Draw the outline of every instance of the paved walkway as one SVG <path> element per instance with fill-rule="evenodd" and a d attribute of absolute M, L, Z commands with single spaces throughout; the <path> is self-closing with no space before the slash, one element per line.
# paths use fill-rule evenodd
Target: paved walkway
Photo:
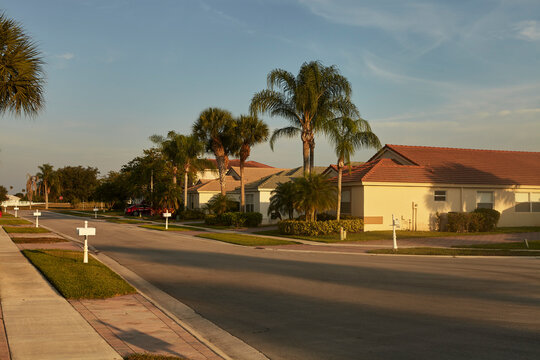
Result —
<path fill-rule="evenodd" d="M 4 322 L 11 355 L 11 359 L 70 360 L 77 359 L 100 360 L 122 359 L 67 301 L 56 292 L 41 275 L 26 259 L 4 231 L 0 228 L 0 296 Z"/>

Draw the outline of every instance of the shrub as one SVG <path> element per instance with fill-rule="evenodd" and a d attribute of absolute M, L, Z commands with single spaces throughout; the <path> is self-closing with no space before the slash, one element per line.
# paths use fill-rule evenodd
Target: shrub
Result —
<path fill-rule="evenodd" d="M 261 213 L 257 212 L 246 212 L 245 214 L 244 212 L 245 219 L 246 217 L 245 225 L 249 227 L 255 227 L 259 226 L 262 222 L 263 216 Z"/>
<path fill-rule="evenodd" d="M 196 220 L 205 219 L 205 215 L 202 211 L 194 209 L 186 209 L 188 210 L 178 211 L 177 216 L 178 216 L 180 220 Z"/>
<path fill-rule="evenodd" d="M 247 219 L 243 216 L 243 213 L 237 212 L 226 212 L 219 217 L 220 219 L 221 224 L 220 225 L 232 226 L 237 228 L 243 226 L 246 220 Z"/>
<path fill-rule="evenodd" d="M 253 227 L 260 225 L 263 217 L 261 213 L 255 212 L 248 212 L 244 213 L 240 212 L 227 212 L 220 215 L 209 214 L 205 216 L 205 223 L 208 225 L 218 225 L 238 227 L 244 226 Z"/>
<path fill-rule="evenodd" d="M 214 214 L 206 214 L 204 220 L 205 224 L 210 225 L 218 225 L 219 219 L 218 221 L 218 216 Z"/>
<path fill-rule="evenodd" d="M 342 226 L 347 232 L 361 232 L 363 229 L 363 221 L 360 219 L 355 219 L 351 220 L 339 220 L 341 221 L 334 220 L 310 222 L 290 220 L 285 220 L 278 223 L 279 233 L 291 235 L 306 235 L 311 236 L 331 234 L 339 232 Z"/>
<path fill-rule="evenodd" d="M 470 213 L 465 213 L 449 212 L 447 215 L 447 230 L 451 232 L 481 232 L 490 231 L 496 228 L 496 225 L 500 217 L 500 213 L 498 211 L 491 209 L 477 209 Z"/>
<path fill-rule="evenodd" d="M 500 213 L 496 210 L 492 209 L 478 208 L 473 211 L 473 215 L 474 214 L 480 215 L 481 220 L 480 221 L 481 225 L 479 231 L 490 231 L 495 229 L 498 222 L 500 218 Z"/>

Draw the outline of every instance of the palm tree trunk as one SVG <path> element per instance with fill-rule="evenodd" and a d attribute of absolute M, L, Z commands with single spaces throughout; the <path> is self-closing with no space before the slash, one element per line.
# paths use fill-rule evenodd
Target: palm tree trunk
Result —
<path fill-rule="evenodd" d="M 175 166 L 173 166 L 173 176 L 172 180 L 174 185 L 178 184 L 177 183 L 177 172 L 178 168 Z"/>
<path fill-rule="evenodd" d="M 186 168 L 184 176 L 184 210 L 188 209 L 187 208 L 188 200 L 188 171 Z"/>
<path fill-rule="evenodd" d="M 310 166 L 310 174 L 313 173 L 314 163 L 314 151 L 315 143 L 313 138 L 310 142 L 309 147 L 310 145 L 310 152 L 309 156 Z"/>
<path fill-rule="evenodd" d="M 342 189 L 342 168 L 341 163 L 342 162 L 338 161 L 338 189 L 337 193 L 338 197 L 337 202 L 337 211 L 336 218 L 339 222 L 340 219 L 341 209 L 341 201 L 342 193 L 341 195 Z"/>
<path fill-rule="evenodd" d="M 44 186 L 45 200 L 46 204 L 45 205 L 45 209 L 48 209 L 48 187 L 46 182 L 44 182 Z"/>
<path fill-rule="evenodd" d="M 309 163 L 310 159 L 310 148 L 309 143 L 306 139 L 306 141 L 303 141 L 303 166 L 304 176 L 309 175 L 311 170 L 310 167 Z"/>
<path fill-rule="evenodd" d="M 245 159 L 241 158 L 240 159 L 240 180 L 241 190 L 241 194 L 240 211 L 242 212 L 246 212 L 245 207 L 245 192 L 244 173 L 244 165 Z"/>
<path fill-rule="evenodd" d="M 220 185 L 221 193 L 222 195 L 226 195 L 226 191 L 225 186 L 226 179 L 225 177 L 226 173 L 225 156 L 221 155 L 216 155 L 216 160 L 218 167 Z"/>

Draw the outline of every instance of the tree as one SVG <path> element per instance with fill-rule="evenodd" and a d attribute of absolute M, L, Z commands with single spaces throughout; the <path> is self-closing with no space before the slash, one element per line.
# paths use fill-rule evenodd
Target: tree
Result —
<path fill-rule="evenodd" d="M 88 201 L 93 195 L 98 184 L 97 176 L 99 173 L 98 168 L 77 166 L 67 166 L 57 170 L 59 186 L 62 190 L 62 194 L 65 200 L 73 204 L 74 204 L 80 201 Z"/>
<path fill-rule="evenodd" d="M 41 171 L 36 175 L 40 180 L 42 184 L 45 198 L 45 209 L 48 209 L 49 195 L 52 187 L 57 185 L 58 179 L 56 172 L 53 170 L 53 166 L 47 163 L 37 167 Z"/>
<path fill-rule="evenodd" d="M 350 99 L 351 91 L 351 86 L 347 79 L 341 75 L 335 66 L 324 67 L 319 61 L 305 62 L 296 77 L 290 72 L 280 69 L 274 69 L 267 75 L 267 83 L 268 89 L 260 91 L 253 96 L 250 107 L 251 114 L 266 112 L 273 116 L 282 116 L 289 122 L 290 126 L 274 130 L 270 140 L 270 145 L 272 149 L 275 142 L 281 136 L 292 137 L 300 135 L 303 146 L 303 165 L 305 174 L 310 173 L 314 165 L 315 133 L 320 130 L 326 121 L 343 116 L 359 116 L 358 111 Z"/>
<path fill-rule="evenodd" d="M 0 203 L 4 201 L 8 200 L 8 195 L 7 197 L 8 192 L 6 188 L 5 187 L 0 185 Z"/>
<path fill-rule="evenodd" d="M 126 178 L 125 182 L 128 198 L 135 197 L 143 198 L 149 200 L 153 204 L 154 198 L 158 199 L 162 196 L 161 191 L 165 188 L 158 184 L 171 183 L 170 176 L 172 175 L 161 153 L 157 148 L 143 150 L 143 155 L 133 159 L 121 168 L 121 172 Z"/>
<path fill-rule="evenodd" d="M 32 202 L 34 195 L 37 191 L 37 177 L 33 175 L 29 174 L 27 174 L 26 190 L 27 198 L 29 202 L 29 207 L 31 210 L 32 206 Z"/>
<path fill-rule="evenodd" d="M 119 208 L 123 206 L 125 201 L 130 198 L 129 188 L 129 184 L 126 173 L 110 171 L 107 176 L 99 181 L 99 185 L 96 187 L 93 198 L 106 203 L 108 208 Z"/>
<path fill-rule="evenodd" d="M 337 158 L 338 178 L 337 201 L 337 213 L 336 218 L 340 221 L 341 205 L 342 173 L 345 164 L 350 164 L 350 158 L 358 148 L 371 148 L 380 149 L 381 144 L 377 136 L 372 132 L 369 124 L 366 120 L 359 118 L 356 120 L 346 117 L 342 117 L 326 122 L 324 131 L 329 138 L 334 147 Z"/>
<path fill-rule="evenodd" d="M 158 135 L 152 135 L 151 140 L 162 145 L 162 151 L 167 159 L 172 162 L 174 176 L 173 183 L 176 184 L 176 175 L 178 168 L 182 168 L 184 176 L 184 208 L 187 208 L 187 191 L 189 182 L 188 179 L 189 175 L 206 168 L 214 168 L 213 163 L 201 157 L 205 151 L 205 144 L 199 140 L 196 136 L 192 135 L 188 136 L 176 133 L 172 131 L 168 133 L 167 138 L 164 138 Z"/>
<path fill-rule="evenodd" d="M 214 153 L 218 168 L 221 191 L 222 196 L 226 194 L 225 183 L 225 176 L 227 171 L 229 160 L 229 156 L 234 150 L 234 144 L 232 132 L 234 125 L 234 121 L 229 111 L 217 108 L 208 108 L 203 111 L 193 126 L 193 134 L 201 141 L 205 144 L 206 151 Z"/>
<path fill-rule="evenodd" d="M 23 113 L 28 116 L 35 116 L 44 107 L 43 90 L 44 83 L 45 83 L 42 57 L 35 44 L 24 31 L 20 24 L 11 19 L 8 19 L 3 12 L 0 16 L 0 115 L 9 111 L 17 116 Z"/>
<path fill-rule="evenodd" d="M 336 187 L 330 182 L 328 178 L 321 174 L 309 174 L 305 176 L 293 179 L 296 189 L 297 195 L 295 207 L 298 209 L 304 209 L 306 221 L 312 221 L 316 220 L 316 213 L 334 208 L 336 201 Z"/>
<path fill-rule="evenodd" d="M 267 125 L 255 115 L 250 116 L 242 115 L 235 122 L 235 128 L 234 132 L 237 143 L 236 149 L 236 154 L 239 158 L 240 162 L 240 175 L 241 193 L 240 210 L 245 213 L 245 185 L 244 170 L 245 162 L 250 155 L 251 149 L 256 144 L 261 143 L 267 140 L 269 132 Z"/>
<path fill-rule="evenodd" d="M 217 215 L 220 215 L 226 212 L 231 211 L 238 211 L 238 203 L 230 199 L 229 196 L 221 194 L 216 194 L 207 202 L 206 207 L 208 211 Z"/>
<path fill-rule="evenodd" d="M 273 191 L 271 192 L 270 203 L 268 210 L 268 214 L 276 212 L 282 214 L 287 214 L 291 220 L 294 218 L 294 212 L 297 201 L 297 193 L 296 184 L 291 181 L 283 183 L 279 183 Z"/>

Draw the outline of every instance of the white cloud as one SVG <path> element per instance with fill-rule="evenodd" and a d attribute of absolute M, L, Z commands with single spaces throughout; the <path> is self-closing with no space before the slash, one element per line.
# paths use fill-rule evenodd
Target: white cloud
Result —
<path fill-rule="evenodd" d="M 526 21 L 522 21 L 516 24 L 514 28 L 517 33 L 517 37 L 524 40 L 531 41 L 540 41 L 540 25 L 537 21 L 531 20 Z"/>
<path fill-rule="evenodd" d="M 62 53 L 64 54 L 57 55 L 57 57 L 65 60 L 70 60 L 74 58 L 75 56 L 75 54 L 68 52 L 66 53 Z"/>

